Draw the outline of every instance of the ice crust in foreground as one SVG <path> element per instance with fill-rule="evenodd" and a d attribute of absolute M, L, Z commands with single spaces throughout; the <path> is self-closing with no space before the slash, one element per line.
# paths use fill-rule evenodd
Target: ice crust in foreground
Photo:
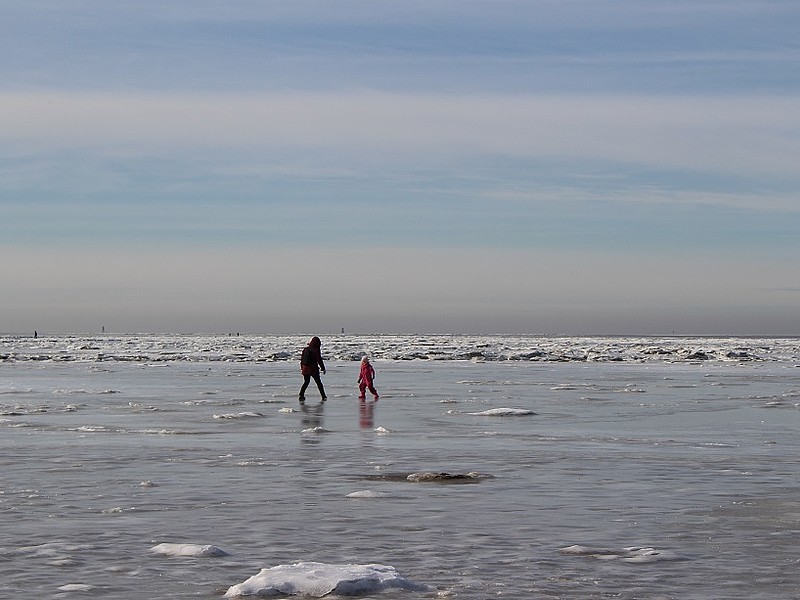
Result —
<path fill-rule="evenodd" d="M 428 587 L 411 582 L 399 575 L 394 567 L 377 564 L 356 565 L 352 564 L 330 564 L 314 562 L 299 562 L 292 565 L 281 565 L 265 569 L 241 583 L 231 586 L 227 591 L 224 597 L 256 596 L 267 597 L 288 594 L 315 597 L 322 597 L 332 592 L 341 595 L 358 595 L 369 594 L 391 588 L 421 591 L 426 591 Z"/>

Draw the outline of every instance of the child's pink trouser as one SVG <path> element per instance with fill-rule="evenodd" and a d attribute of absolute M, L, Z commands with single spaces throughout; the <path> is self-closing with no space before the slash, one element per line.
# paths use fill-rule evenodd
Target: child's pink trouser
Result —
<path fill-rule="evenodd" d="M 371 393 L 375 396 L 379 395 L 378 394 L 372 382 L 364 382 L 362 381 L 359 385 L 359 389 L 362 396 L 364 397 L 367 387 Z"/>

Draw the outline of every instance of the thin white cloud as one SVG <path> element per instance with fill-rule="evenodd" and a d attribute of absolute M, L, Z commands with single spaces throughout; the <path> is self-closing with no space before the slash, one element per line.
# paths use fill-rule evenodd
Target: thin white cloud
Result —
<path fill-rule="evenodd" d="M 190 151 L 191 147 L 222 147 L 246 150 L 315 148 L 380 163 L 381 156 L 408 155 L 428 158 L 491 155 L 591 159 L 703 171 L 800 176 L 800 114 L 798 97 L 763 96 L 727 97 L 696 96 L 654 97 L 645 96 L 427 95 L 356 92 L 348 93 L 290 93 L 226 95 L 45 93 L 0 93 L 0 138 L 8 153 L 42 150 L 110 149 L 166 152 Z"/>
<path fill-rule="evenodd" d="M 534 190 L 491 188 L 481 191 L 481 197 L 491 200 L 510 201 L 520 203 L 552 204 L 563 202 L 582 202 L 607 201 L 611 198 L 620 203 L 657 205 L 662 204 L 730 208 L 751 211 L 759 211 L 795 213 L 800 212 L 800 199 L 797 194 L 788 192 L 760 193 L 729 193 L 697 190 L 664 189 L 651 185 L 631 185 L 621 186 L 610 193 L 608 189 L 593 191 L 584 187 L 572 187 L 566 186 Z"/>

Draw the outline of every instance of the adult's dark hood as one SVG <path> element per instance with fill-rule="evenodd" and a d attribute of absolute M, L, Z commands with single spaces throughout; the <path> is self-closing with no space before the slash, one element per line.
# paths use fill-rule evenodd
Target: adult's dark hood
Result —
<path fill-rule="evenodd" d="M 319 349 L 321 346 L 321 341 L 319 337 L 315 336 L 310 339 L 308 346 L 309 345 L 313 348 Z"/>

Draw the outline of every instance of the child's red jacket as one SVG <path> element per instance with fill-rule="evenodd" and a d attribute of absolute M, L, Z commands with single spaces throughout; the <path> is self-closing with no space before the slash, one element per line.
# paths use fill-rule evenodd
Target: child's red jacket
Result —
<path fill-rule="evenodd" d="M 359 378 L 359 382 L 363 382 L 369 385 L 373 383 L 375 373 L 374 369 L 371 364 L 363 363 L 361 365 L 361 369 Z"/>

